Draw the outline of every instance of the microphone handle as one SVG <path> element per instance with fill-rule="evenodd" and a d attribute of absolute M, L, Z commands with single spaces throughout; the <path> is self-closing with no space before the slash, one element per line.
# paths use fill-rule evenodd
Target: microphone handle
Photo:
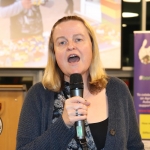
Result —
<path fill-rule="evenodd" d="M 85 127 L 84 120 L 79 120 L 81 121 L 77 121 L 75 122 L 76 130 L 77 139 L 81 140 L 84 139 L 85 139 Z M 76 96 L 84 97 L 83 96 L 83 89 L 75 88 L 77 89 L 70 90 L 70 93 L 71 97 Z"/>

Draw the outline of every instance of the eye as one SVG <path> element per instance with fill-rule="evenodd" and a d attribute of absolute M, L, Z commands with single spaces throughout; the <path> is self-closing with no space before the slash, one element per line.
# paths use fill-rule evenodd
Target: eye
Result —
<path fill-rule="evenodd" d="M 66 43 L 66 41 L 62 41 L 58 43 L 60 44 L 58 45 L 65 45 Z"/>
<path fill-rule="evenodd" d="M 67 41 L 65 40 L 60 40 L 57 42 L 58 46 L 65 46 L 67 43 Z"/>
<path fill-rule="evenodd" d="M 83 40 L 81 38 L 77 38 L 76 37 L 75 42 L 79 42 Z"/>

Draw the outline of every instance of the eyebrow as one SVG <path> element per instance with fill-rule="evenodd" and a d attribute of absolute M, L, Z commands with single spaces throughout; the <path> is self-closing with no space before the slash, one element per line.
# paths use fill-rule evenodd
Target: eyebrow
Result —
<path fill-rule="evenodd" d="M 57 38 L 56 38 L 55 42 L 56 41 L 60 39 L 63 39 L 61 38 L 68 40 L 63 36 L 61 36 Z"/>
<path fill-rule="evenodd" d="M 60 39 L 66 39 L 67 40 L 65 36 L 59 36 L 61 37 L 57 37 L 55 41 L 56 41 Z M 73 37 L 80 36 L 84 37 L 84 35 L 82 34 L 74 34 Z"/>
<path fill-rule="evenodd" d="M 84 35 L 82 34 L 77 34 L 73 35 L 73 37 L 78 36 L 83 36 L 84 38 Z"/>

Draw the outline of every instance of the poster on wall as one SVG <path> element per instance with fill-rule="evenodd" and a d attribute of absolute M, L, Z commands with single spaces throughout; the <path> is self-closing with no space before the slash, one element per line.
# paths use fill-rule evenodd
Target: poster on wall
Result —
<path fill-rule="evenodd" d="M 30 7 L 29 5 L 23 6 L 20 0 L 0 0 L 0 68 L 45 68 L 47 62 L 48 46 L 48 42 L 51 29 L 54 23 L 59 19 L 64 16 L 73 15 L 77 15 L 81 17 L 87 21 L 91 24 L 96 34 L 97 39 L 102 61 L 104 67 L 108 69 L 121 69 L 121 0 L 57 0 L 31 0 L 32 3 Z"/>
<path fill-rule="evenodd" d="M 139 124 L 140 132 L 143 140 L 149 140 L 144 142 L 146 143 L 150 150 L 150 31 L 135 31 L 134 34 L 134 101 Z"/>

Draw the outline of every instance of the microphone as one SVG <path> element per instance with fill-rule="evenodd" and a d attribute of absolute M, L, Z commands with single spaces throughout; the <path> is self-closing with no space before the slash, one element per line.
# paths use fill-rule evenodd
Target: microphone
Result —
<path fill-rule="evenodd" d="M 70 77 L 70 95 L 71 97 L 78 96 L 83 97 L 83 80 L 81 74 L 75 73 L 76 74 L 71 74 Z M 77 121 L 75 122 L 76 130 L 77 139 L 81 140 L 85 139 L 85 129 L 84 120 L 79 120 L 81 121 Z"/>

